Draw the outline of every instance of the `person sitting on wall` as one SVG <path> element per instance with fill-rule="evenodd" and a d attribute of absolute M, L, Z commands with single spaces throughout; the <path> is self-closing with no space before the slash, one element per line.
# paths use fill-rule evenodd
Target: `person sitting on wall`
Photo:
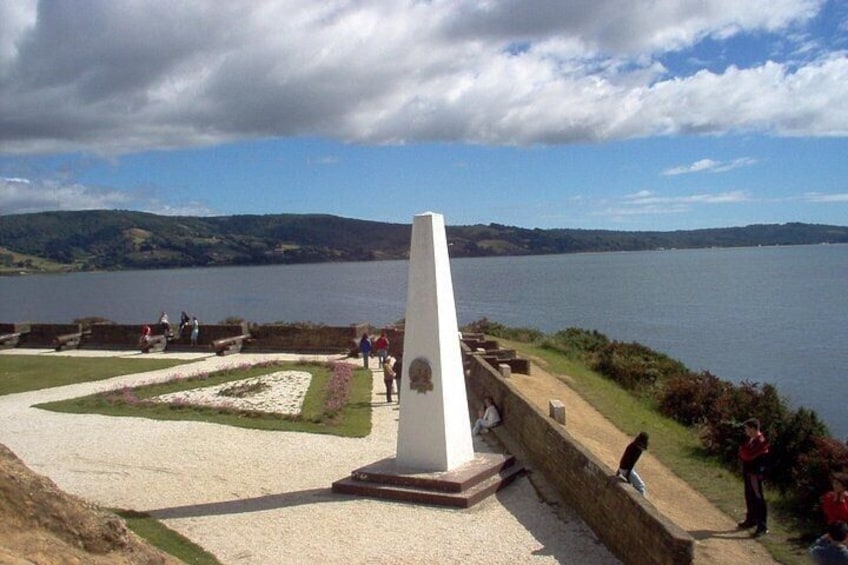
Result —
<path fill-rule="evenodd" d="M 152 330 L 149 325 L 145 325 L 142 329 L 142 333 L 139 341 L 139 345 L 145 345 L 149 343 L 151 339 Z"/>
<path fill-rule="evenodd" d="M 499 424 L 501 420 L 499 412 L 491 396 L 486 396 L 484 399 L 484 404 L 478 412 L 478 417 L 472 429 L 472 434 L 476 435 L 482 433 L 488 433 L 489 429 Z"/>
<path fill-rule="evenodd" d="M 619 467 L 617 471 L 616 476 L 622 480 L 631 484 L 638 492 L 644 496 L 646 495 L 646 487 L 644 482 L 636 471 L 635 466 L 643 451 L 648 448 L 649 439 L 649 435 L 643 431 L 638 434 L 630 444 L 626 448 L 620 460 Z"/>

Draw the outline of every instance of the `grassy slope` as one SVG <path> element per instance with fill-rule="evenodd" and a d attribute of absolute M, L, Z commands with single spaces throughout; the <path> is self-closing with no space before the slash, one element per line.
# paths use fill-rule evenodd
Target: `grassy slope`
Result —
<path fill-rule="evenodd" d="M 743 487 L 741 477 L 725 468 L 717 460 L 705 456 L 698 437 L 692 430 L 658 414 L 648 403 L 638 399 L 611 381 L 558 353 L 531 345 L 497 338 L 505 348 L 514 348 L 524 357 L 541 359 L 549 372 L 555 375 L 569 375 L 572 379 L 568 384 L 627 435 L 634 435 L 645 428 L 651 431 L 651 453 L 682 479 L 731 517 L 739 515 L 740 509 L 744 510 Z M 761 540 L 775 559 L 783 563 L 807 563 L 805 550 L 808 543 L 800 541 L 800 533 L 793 521 L 777 511 L 780 501 L 775 492 L 767 492 L 770 513 L 769 522 L 770 534 Z"/>

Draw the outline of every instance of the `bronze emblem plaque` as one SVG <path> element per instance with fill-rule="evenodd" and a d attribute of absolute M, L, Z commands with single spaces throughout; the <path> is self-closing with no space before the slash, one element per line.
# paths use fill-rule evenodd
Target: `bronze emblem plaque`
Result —
<path fill-rule="evenodd" d="M 432 375 L 432 370 L 429 361 L 423 357 L 418 357 L 411 362 L 409 368 L 410 384 L 410 388 L 420 393 L 424 393 L 433 390 Z"/>

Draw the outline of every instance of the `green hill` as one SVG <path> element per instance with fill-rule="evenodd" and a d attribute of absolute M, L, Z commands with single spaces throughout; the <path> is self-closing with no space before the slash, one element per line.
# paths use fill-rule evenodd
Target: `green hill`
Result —
<path fill-rule="evenodd" d="M 69 211 L 0 216 L 0 272 L 141 269 L 207 266 L 281 264 L 338 261 L 363 261 L 407 258 L 411 233 L 411 224 L 394 224 L 345 218 L 329 215 L 247 215 L 212 217 L 179 217 L 127 211 Z M 777 225 L 754 225 L 746 227 L 666 232 L 641 232 L 559 229 L 528 229 L 496 224 L 446 227 L 451 256 L 458 257 L 525 255 L 682 248 L 848 243 L 848 227 L 792 223 Z"/>

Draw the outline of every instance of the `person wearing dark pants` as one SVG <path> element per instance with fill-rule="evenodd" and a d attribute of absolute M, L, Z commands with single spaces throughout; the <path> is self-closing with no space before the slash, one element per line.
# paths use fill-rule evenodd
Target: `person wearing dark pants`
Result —
<path fill-rule="evenodd" d="M 383 370 L 384 382 L 386 389 L 386 396 L 388 404 L 392 402 L 392 395 L 394 384 L 396 374 L 394 370 L 394 366 L 395 360 L 391 356 L 387 356 L 382 366 Z"/>
<path fill-rule="evenodd" d="M 756 527 L 753 537 L 758 538 L 768 533 L 767 524 L 767 509 L 764 494 L 764 483 L 769 445 L 765 437 L 760 430 L 760 422 L 753 417 L 743 424 L 746 439 L 739 448 L 738 455 L 742 464 L 746 507 L 746 519 L 737 525 L 742 529 Z"/>

